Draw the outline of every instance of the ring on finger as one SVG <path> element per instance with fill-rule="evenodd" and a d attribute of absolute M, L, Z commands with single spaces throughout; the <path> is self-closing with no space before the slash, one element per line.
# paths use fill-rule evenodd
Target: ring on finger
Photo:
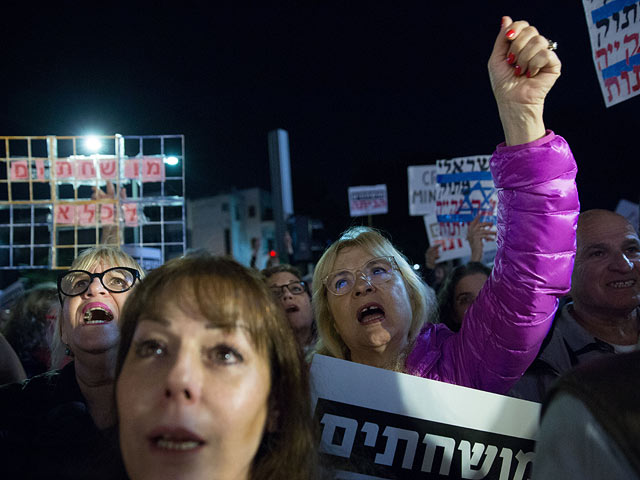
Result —
<path fill-rule="evenodd" d="M 548 39 L 548 44 L 547 49 L 553 51 L 557 50 L 558 44 L 557 42 L 552 40 Z"/>

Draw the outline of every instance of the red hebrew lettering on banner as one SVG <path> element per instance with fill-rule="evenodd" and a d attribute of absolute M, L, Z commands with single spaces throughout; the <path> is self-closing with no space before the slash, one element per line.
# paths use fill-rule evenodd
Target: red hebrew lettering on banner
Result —
<path fill-rule="evenodd" d="M 85 205 L 79 206 L 76 213 L 78 220 L 78 224 L 84 226 L 91 225 L 95 225 L 95 216 L 96 204 Z"/>
<path fill-rule="evenodd" d="M 140 168 L 140 162 L 138 158 L 134 160 L 129 160 L 125 161 L 124 176 L 128 179 L 135 179 L 139 178 Z"/>
<path fill-rule="evenodd" d="M 95 166 L 93 160 L 76 160 L 76 178 L 83 180 L 96 179 L 96 171 Z"/>
<path fill-rule="evenodd" d="M 126 226 L 138 226 L 138 218 L 137 205 L 134 203 L 124 203 L 122 206 Z"/>
<path fill-rule="evenodd" d="M 29 178 L 27 160 L 17 160 L 11 162 L 11 180 L 28 180 Z"/>
<path fill-rule="evenodd" d="M 101 179 L 106 180 L 112 180 L 117 178 L 117 159 L 113 158 L 100 158 L 99 161 L 99 165 L 100 175 Z"/>
<path fill-rule="evenodd" d="M 0 279 L 4 270 L 69 268 L 75 254 L 80 249 L 105 242 L 126 246 L 146 268 L 153 268 L 186 251 L 186 222 L 183 215 L 185 175 L 184 164 L 166 166 L 165 146 L 171 152 L 180 152 L 180 162 L 185 151 L 183 135 L 114 135 L 99 136 L 104 146 L 100 151 L 82 147 L 87 136 L 52 135 L 26 136 L 0 136 L 4 154 L 0 154 Z M 168 223 L 173 236 L 165 238 Z M 8 238 L 13 226 L 15 230 L 12 238 Z M 169 180 L 168 193 L 164 187 Z M 3 242 L 3 232 L 8 240 Z"/>
<path fill-rule="evenodd" d="M 37 180 L 46 180 L 45 175 L 45 163 L 43 159 L 37 159 L 35 160 L 36 166 L 36 176 Z"/>
<path fill-rule="evenodd" d="M 143 182 L 161 182 L 165 180 L 164 162 L 163 158 L 159 157 L 143 157 L 142 162 L 143 170 L 143 174 L 142 176 Z"/>
<path fill-rule="evenodd" d="M 56 205 L 54 213 L 55 223 L 71 225 L 75 224 L 75 205 Z"/>
<path fill-rule="evenodd" d="M 68 161 L 58 160 L 55 164 L 55 177 L 58 179 L 66 179 L 74 177 L 73 170 L 73 164 Z"/>
<path fill-rule="evenodd" d="M 106 225 L 111 225 L 115 223 L 115 206 L 112 204 L 100 204 L 100 220 L 101 224 Z"/>

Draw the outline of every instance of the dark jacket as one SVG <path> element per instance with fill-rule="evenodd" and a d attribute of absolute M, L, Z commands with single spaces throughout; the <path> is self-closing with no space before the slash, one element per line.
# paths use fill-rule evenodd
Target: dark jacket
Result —
<path fill-rule="evenodd" d="M 611 355 L 580 365 L 558 381 L 551 390 L 543 407 L 541 428 L 539 434 L 533 473 L 533 479 L 563 478 L 632 480 L 640 478 L 640 387 L 636 380 L 640 374 L 640 352 Z"/>
<path fill-rule="evenodd" d="M 522 377 L 513 387 L 508 394 L 514 397 L 537 402 L 542 402 L 556 380 L 577 366 L 616 353 L 614 346 L 596 338 L 576 322 L 571 315 L 572 303 L 567 303 L 559 309 L 551 329 L 545 340 L 537 357 Z"/>
<path fill-rule="evenodd" d="M 100 431 L 94 423 L 76 380 L 73 361 L 61 370 L 48 372 L 25 381 L 0 387 L 0 462 L 3 479 L 104 479 L 114 480 L 127 478 L 117 445 L 115 429 Z"/>

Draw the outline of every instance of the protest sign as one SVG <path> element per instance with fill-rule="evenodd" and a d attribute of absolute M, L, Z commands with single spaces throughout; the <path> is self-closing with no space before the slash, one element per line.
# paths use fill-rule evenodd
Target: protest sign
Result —
<path fill-rule="evenodd" d="M 483 221 L 495 223 L 495 211 L 497 204 L 497 194 L 489 167 L 491 157 L 487 155 L 482 156 L 460 157 L 436 161 L 437 171 L 437 188 L 436 213 L 440 224 L 451 224 L 451 236 L 464 238 L 467 233 L 459 228 L 459 224 L 468 224 L 478 215 L 483 216 Z"/>
<path fill-rule="evenodd" d="M 469 256 L 471 252 L 467 240 L 468 224 L 479 215 L 482 222 L 496 223 L 497 193 L 489 169 L 490 155 L 481 155 L 440 160 L 436 161 L 435 211 L 425 214 L 424 220 L 430 245 L 440 245 L 439 262 Z M 484 252 L 491 252 L 497 249 L 495 241 L 484 241 Z"/>
<path fill-rule="evenodd" d="M 160 182 L 165 180 L 165 169 L 163 157 L 159 156 L 147 156 L 124 160 L 115 156 L 104 156 L 96 155 L 88 156 L 79 155 L 61 159 L 54 158 L 50 159 L 17 158 L 10 160 L 10 174 L 8 180 L 16 183 L 33 181 L 44 182 L 54 178 L 60 184 L 77 182 L 92 183 L 96 181 L 118 180 L 118 169 L 120 168 L 122 180 L 138 179 L 143 182 Z"/>
<path fill-rule="evenodd" d="M 388 211 L 387 188 L 385 184 L 380 184 L 369 186 L 356 186 L 348 188 L 348 193 L 350 213 L 351 217 L 363 216 L 377 214 L 386 214 Z"/>
<path fill-rule="evenodd" d="M 467 240 L 459 237 L 448 236 L 449 227 L 442 228 L 435 214 L 430 214 L 423 217 L 430 246 L 440 245 L 438 263 L 454 259 L 468 257 L 472 254 Z"/>
<path fill-rule="evenodd" d="M 529 477 L 534 454 L 534 438 L 537 432 L 540 409 L 539 404 L 327 357 L 315 355 L 311 368 L 314 416 L 321 425 L 320 452 L 336 470 L 336 479 L 443 479 L 482 478 L 490 480 L 522 480 Z"/>
<path fill-rule="evenodd" d="M 593 59 L 606 108 L 638 95 L 640 91 L 640 23 L 638 9 L 638 2 L 634 0 L 583 0 L 583 4 L 590 37 Z"/>
<path fill-rule="evenodd" d="M 184 137 L 180 135 L 103 136 L 99 154 L 82 146 L 87 137 L 46 136 L 0 137 L 4 152 L 0 156 L 0 238 L 7 242 L 0 241 L 0 269 L 29 268 L 66 268 L 83 249 L 98 245 L 104 241 L 143 248 L 152 248 L 161 253 L 161 262 L 184 253 L 186 246 L 184 207 Z M 180 160 L 177 166 L 164 165 L 169 151 Z"/>
<path fill-rule="evenodd" d="M 436 213 L 436 183 L 437 169 L 436 165 L 425 165 L 421 166 L 411 166 L 407 168 L 408 178 L 409 208 L 409 214 L 413 216 L 432 214 Z"/>

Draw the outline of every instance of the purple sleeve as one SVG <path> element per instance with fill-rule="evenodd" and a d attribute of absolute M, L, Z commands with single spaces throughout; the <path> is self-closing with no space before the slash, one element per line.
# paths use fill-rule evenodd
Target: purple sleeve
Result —
<path fill-rule="evenodd" d="M 550 131 L 541 139 L 524 145 L 510 146 L 499 145 L 491 160 L 491 168 L 499 199 L 497 226 L 498 250 L 492 275 L 467 313 L 461 331 L 454 335 L 433 326 L 424 330 L 407 360 L 407 370 L 413 374 L 497 393 L 505 393 L 533 361 L 549 328 L 558 304 L 558 298 L 568 292 L 576 247 L 575 233 L 579 204 L 575 180 L 577 168 L 568 144 L 563 138 Z"/>

